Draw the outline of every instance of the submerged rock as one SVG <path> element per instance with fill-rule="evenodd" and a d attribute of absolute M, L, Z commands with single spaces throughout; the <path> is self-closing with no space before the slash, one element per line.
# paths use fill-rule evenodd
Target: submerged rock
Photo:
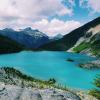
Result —
<path fill-rule="evenodd" d="M 74 60 L 70 58 L 68 58 L 67 61 L 72 62 L 74 62 Z"/>

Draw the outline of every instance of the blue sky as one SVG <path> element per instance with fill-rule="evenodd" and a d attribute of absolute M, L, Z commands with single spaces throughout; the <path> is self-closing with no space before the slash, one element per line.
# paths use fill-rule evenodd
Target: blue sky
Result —
<path fill-rule="evenodd" d="M 22 28 L 31 27 L 34 29 L 38 29 L 43 32 L 50 36 L 53 36 L 58 34 L 59 33 L 60 33 L 64 35 L 68 33 L 78 27 L 100 16 L 100 0 L 0 0 L 0 28 L 12 28 L 17 30 Z"/>
<path fill-rule="evenodd" d="M 75 6 L 73 6 L 72 10 L 73 8 L 73 15 L 71 16 L 66 15 L 62 16 L 53 16 L 52 18 L 56 17 L 57 18 L 65 21 L 68 20 L 77 20 L 81 22 L 86 23 L 100 16 L 100 6 L 99 9 L 98 7 L 99 11 L 92 13 L 94 14 L 91 13 L 93 9 L 92 8 L 82 7 L 80 5 L 80 1 L 82 0 L 72 0 L 75 2 Z M 68 2 L 68 0 L 63 0 L 62 2 L 65 6 L 66 7 L 69 5 L 69 9 L 70 8 L 70 4 Z M 96 2 L 96 0 L 93 0 L 97 3 L 99 3 L 100 5 L 100 0 L 97 0 L 99 2 Z M 87 1 L 88 3 L 88 0 L 84 0 L 82 1 Z"/>

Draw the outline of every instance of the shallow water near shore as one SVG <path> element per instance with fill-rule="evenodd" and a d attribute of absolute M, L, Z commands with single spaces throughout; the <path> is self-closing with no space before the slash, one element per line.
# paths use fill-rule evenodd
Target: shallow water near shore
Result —
<path fill-rule="evenodd" d="M 91 60 L 96 59 L 85 55 L 70 53 L 65 52 L 61 52 L 43 51 L 37 52 L 27 51 L 23 51 L 19 53 L 9 54 L 0 55 L 0 67 L 5 67 L 9 66 L 18 69 L 28 75 L 30 75 L 34 77 L 35 78 L 46 80 L 52 78 L 56 79 L 57 83 L 63 85 L 63 86 L 67 86 L 72 88 L 85 89 L 85 90 L 90 89 L 94 87 L 92 83 L 94 78 L 95 78 L 96 74 L 100 73 L 100 70 L 89 70 L 83 69 L 78 67 L 78 63 L 82 63 L 87 62 Z M 74 60 L 74 62 L 70 62 L 66 60 L 69 58 Z"/>

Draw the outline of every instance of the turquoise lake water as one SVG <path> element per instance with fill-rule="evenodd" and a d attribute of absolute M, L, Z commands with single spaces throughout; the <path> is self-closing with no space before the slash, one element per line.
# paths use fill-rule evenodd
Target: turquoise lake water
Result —
<path fill-rule="evenodd" d="M 78 67 L 78 63 L 84 63 L 90 60 L 91 60 L 95 59 L 88 56 L 79 54 L 78 54 L 63 52 L 57 52 L 45 51 L 35 52 L 27 51 L 23 51 L 23 52 L 11 54 L 0 55 L 0 66 L 7 66 L 14 67 L 27 74 L 39 79 L 48 80 L 50 78 L 55 78 L 57 82 L 58 83 L 64 85 L 62 86 L 67 86 L 73 88 L 86 89 L 90 89 L 94 87 L 92 84 L 94 77 L 95 79 L 96 74 L 100 73 L 100 70 L 89 70 L 83 69 Z M 67 59 L 69 58 L 73 59 L 76 61 L 74 62 L 68 62 Z"/>

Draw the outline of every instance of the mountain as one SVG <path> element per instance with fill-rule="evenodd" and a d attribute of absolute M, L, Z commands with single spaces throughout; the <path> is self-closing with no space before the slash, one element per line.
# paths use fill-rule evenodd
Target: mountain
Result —
<path fill-rule="evenodd" d="M 61 39 L 63 36 L 62 34 L 57 34 L 56 36 L 50 37 L 49 37 L 52 41 Z"/>
<path fill-rule="evenodd" d="M 53 38 L 60 39 L 64 36 L 63 35 L 59 33 L 60 34 L 58 34 Z"/>
<path fill-rule="evenodd" d="M 5 36 L 0 35 L 0 54 L 7 53 L 18 52 L 24 49 L 24 46 L 9 38 Z"/>
<path fill-rule="evenodd" d="M 64 37 L 58 40 L 53 41 L 44 45 L 39 48 L 39 50 L 44 50 L 59 51 L 65 51 L 69 50 L 77 52 L 81 52 L 86 49 L 89 50 L 91 49 L 92 50 L 91 52 L 95 50 L 96 50 L 95 53 L 95 54 L 99 52 L 100 54 L 100 17 L 97 18 L 90 22 L 74 30 L 68 34 L 64 36 L 62 36 Z M 80 50 L 76 50 L 80 48 L 79 47 L 82 49 Z M 79 46 L 81 45 L 81 47 Z"/>
<path fill-rule="evenodd" d="M 31 49 L 36 48 L 48 42 L 49 42 L 49 37 L 47 36 L 43 33 L 38 30 L 33 30 L 29 27 L 27 28 L 26 28 L 22 30 L 22 29 L 18 31 L 16 31 L 12 29 L 7 28 L 2 30 L 0 30 L 0 34 L 1 34 L 10 38 L 13 40 L 14 40 L 23 45 L 29 48 L 33 48 Z"/>

